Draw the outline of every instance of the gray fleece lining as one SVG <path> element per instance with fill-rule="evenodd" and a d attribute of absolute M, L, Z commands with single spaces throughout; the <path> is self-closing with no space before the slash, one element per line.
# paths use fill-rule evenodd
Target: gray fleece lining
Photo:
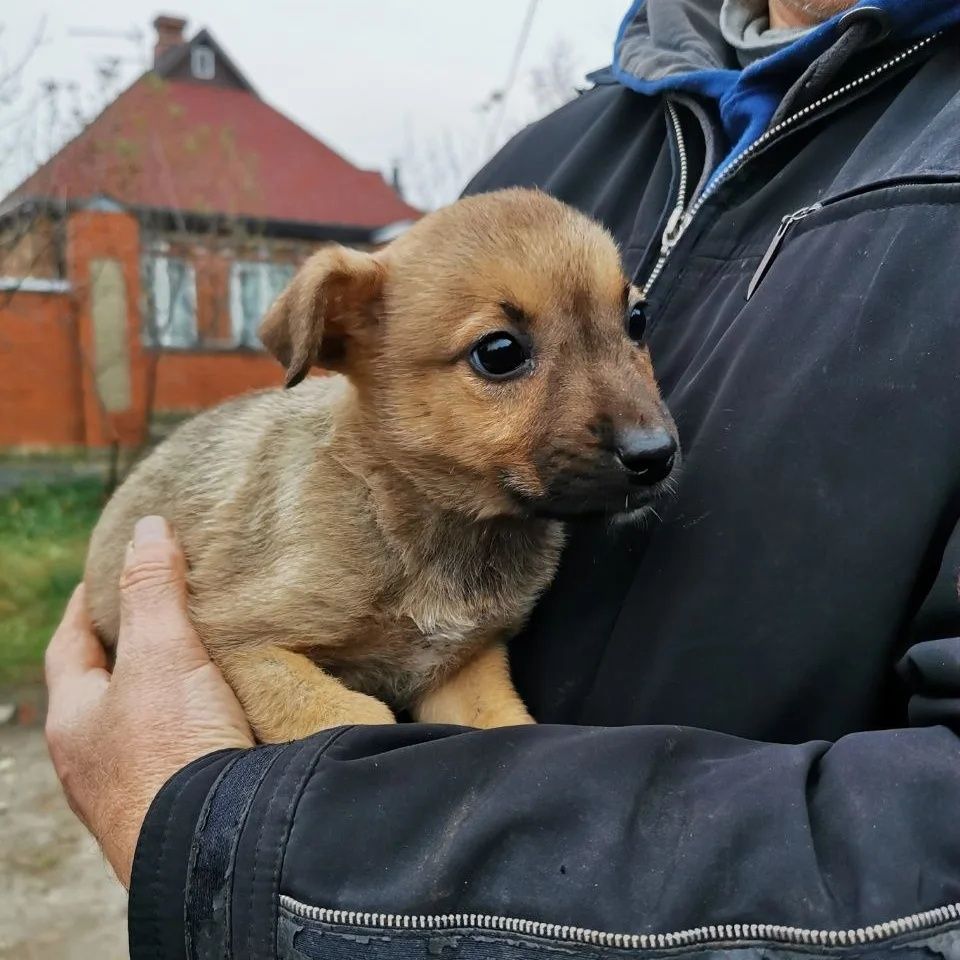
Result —
<path fill-rule="evenodd" d="M 701 170 L 699 180 L 692 191 L 688 195 L 688 202 L 699 195 L 722 158 L 720 150 L 722 139 L 722 134 L 710 114 L 696 97 L 691 96 L 681 93 L 673 93 L 670 98 L 690 111 L 697 120 L 704 139 L 704 163 Z"/>
<path fill-rule="evenodd" d="M 624 70 L 643 80 L 654 81 L 695 71 L 740 68 L 734 52 L 724 39 L 719 24 L 722 0 L 647 0 L 627 28 L 619 44 L 619 63 Z"/>
<path fill-rule="evenodd" d="M 735 50 L 740 65 L 744 67 L 787 46 L 810 31 L 813 27 L 804 27 L 771 29 L 769 25 L 768 0 L 723 0 L 720 16 L 720 28 L 725 41 Z"/>

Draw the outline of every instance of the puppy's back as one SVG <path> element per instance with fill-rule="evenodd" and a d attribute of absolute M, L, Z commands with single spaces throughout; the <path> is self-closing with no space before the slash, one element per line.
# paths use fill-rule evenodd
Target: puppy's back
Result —
<path fill-rule="evenodd" d="M 197 564 L 212 547 L 228 555 L 250 554 L 250 536 L 269 536 L 265 514 L 315 455 L 329 432 L 331 407 L 347 388 L 341 377 L 312 378 L 293 391 L 277 389 L 256 392 L 226 402 L 187 421 L 138 464 L 108 502 L 91 537 L 86 564 L 85 581 L 89 611 L 102 640 L 113 645 L 119 629 L 119 579 L 127 546 L 137 519 L 147 515 L 162 515 L 175 529 L 190 563 Z"/>

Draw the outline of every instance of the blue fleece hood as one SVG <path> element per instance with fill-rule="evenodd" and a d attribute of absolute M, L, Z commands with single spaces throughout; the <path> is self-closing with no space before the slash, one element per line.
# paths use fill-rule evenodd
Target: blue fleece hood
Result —
<path fill-rule="evenodd" d="M 729 159 L 764 133 L 786 90 L 807 67 L 837 40 L 840 15 L 824 22 L 787 47 L 742 69 L 720 33 L 719 20 L 722 0 L 635 0 L 620 26 L 615 43 L 612 75 L 624 86 L 644 94 L 657 95 L 672 91 L 686 91 L 716 100 L 730 145 Z M 955 0 L 862 0 L 854 6 L 883 9 L 891 26 L 891 37 L 906 44 L 960 22 L 960 4 Z"/>

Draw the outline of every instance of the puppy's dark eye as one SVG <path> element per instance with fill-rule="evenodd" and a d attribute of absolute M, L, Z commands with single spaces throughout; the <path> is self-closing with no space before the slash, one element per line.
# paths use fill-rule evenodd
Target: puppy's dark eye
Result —
<path fill-rule="evenodd" d="M 530 350 L 514 335 L 504 330 L 485 335 L 474 347 L 469 354 L 469 361 L 476 372 L 488 379 L 495 380 L 504 380 L 519 376 L 527 370 L 531 363 Z"/>
<path fill-rule="evenodd" d="M 643 342 L 646 330 L 646 314 L 642 304 L 638 303 L 629 309 L 627 320 L 627 328 L 628 336 L 635 342 L 639 344 Z"/>

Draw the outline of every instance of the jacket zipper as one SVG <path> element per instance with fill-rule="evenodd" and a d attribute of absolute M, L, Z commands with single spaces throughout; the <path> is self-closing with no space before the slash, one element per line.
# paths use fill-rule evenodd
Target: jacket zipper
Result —
<path fill-rule="evenodd" d="M 792 227 L 796 223 L 822 208 L 823 204 L 819 202 L 800 209 L 783 217 L 780 224 L 749 283 L 745 299 L 750 300 L 757 288 L 769 269 L 786 235 Z"/>
<path fill-rule="evenodd" d="M 880 65 L 785 118 L 767 131 L 734 156 L 722 171 L 709 182 L 697 198 L 693 199 L 688 209 L 677 215 L 677 206 L 673 211 L 662 239 L 660 255 L 641 291 L 645 300 L 655 280 L 660 277 L 672 251 L 705 203 L 763 147 L 770 143 L 772 139 L 801 120 L 806 119 L 822 107 L 890 70 L 929 45 L 941 35 L 943 31 L 939 31 L 920 40 Z M 678 118 L 673 129 L 679 138 L 678 147 L 681 158 L 681 180 L 685 166 L 685 150 L 682 143 L 682 134 Z M 682 195 L 678 206 L 682 208 L 683 200 Z M 667 106 L 669 111 L 673 105 L 668 101 Z M 677 114 L 673 108 L 671 119 Z"/>
<path fill-rule="evenodd" d="M 819 930 L 772 924 L 739 923 L 704 926 L 670 933 L 644 934 L 609 933 L 579 927 L 482 914 L 411 915 L 340 910 L 310 906 L 285 895 L 280 896 L 281 905 L 295 916 L 324 924 L 378 930 L 443 931 L 473 930 L 503 932 L 567 943 L 581 943 L 612 948 L 639 950 L 708 945 L 733 942 L 760 942 L 784 945 L 806 945 L 831 947 L 881 942 L 910 933 L 925 932 L 960 919 L 960 904 L 956 903 L 870 926 L 846 930 Z"/>
<path fill-rule="evenodd" d="M 666 108 L 671 124 L 679 158 L 680 171 L 677 198 L 662 235 L 660 254 L 654 269 L 641 290 L 642 297 L 646 299 L 647 291 L 663 270 L 670 252 L 677 239 L 686 210 L 686 197 L 689 166 L 685 141 L 677 107 L 671 100 L 666 99 Z"/>

